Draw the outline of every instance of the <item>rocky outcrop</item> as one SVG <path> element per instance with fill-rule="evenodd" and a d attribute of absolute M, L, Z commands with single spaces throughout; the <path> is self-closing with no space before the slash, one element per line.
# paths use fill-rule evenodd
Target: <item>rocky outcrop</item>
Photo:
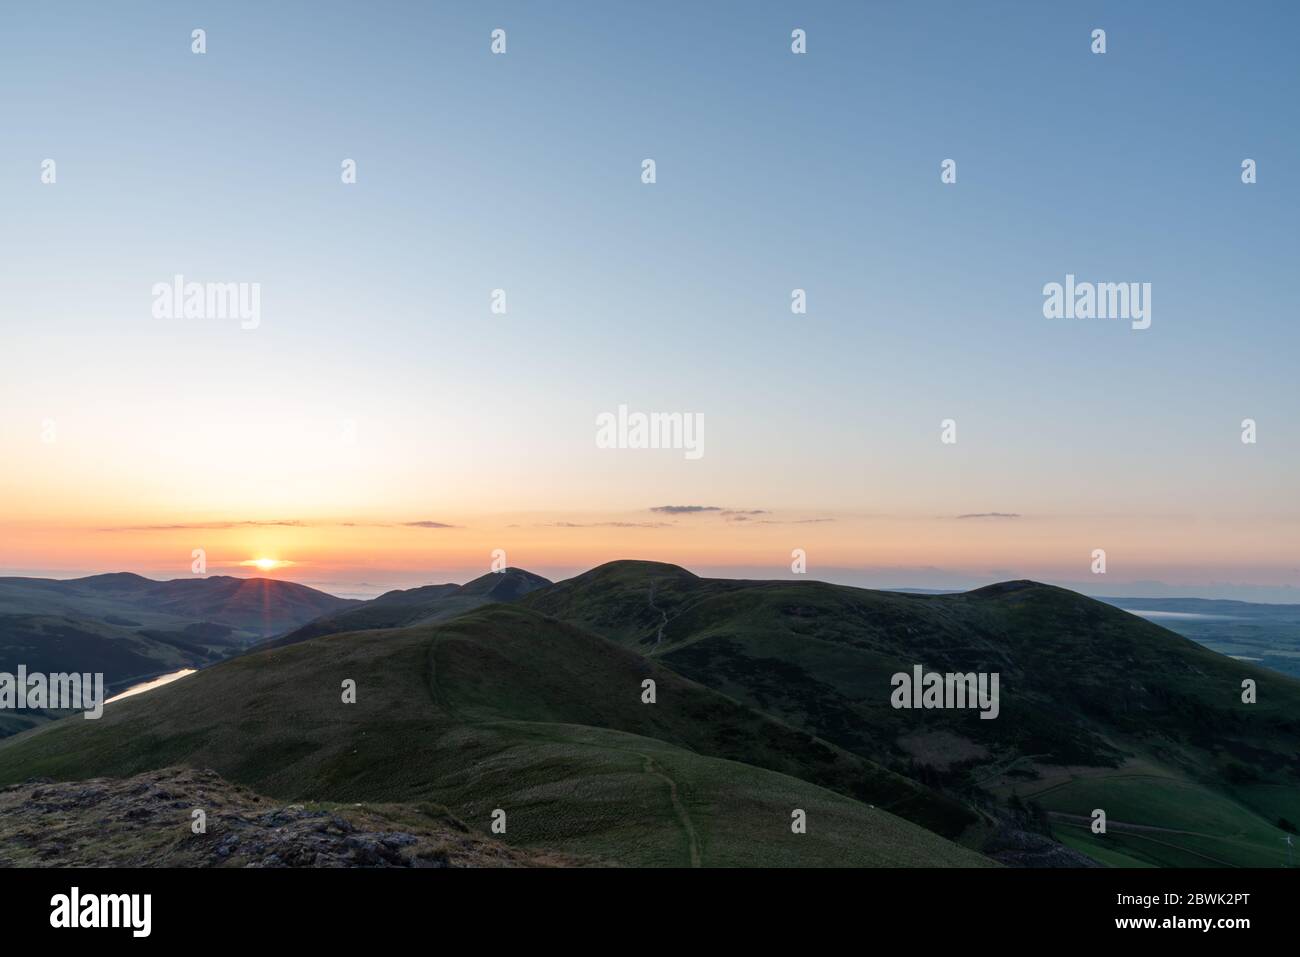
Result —
<path fill-rule="evenodd" d="M 95 779 L 77 782 L 31 781 L 0 790 L 0 866 L 323 867 L 452 867 L 571 866 L 584 863 L 568 857 L 516 849 L 474 832 L 442 808 L 432 805 L 285 805 L 222 779 L 215 771 L 169 768 L 124 779 Z M 203 832 L 195 833 L 196 811 L 203 811 Z"/>

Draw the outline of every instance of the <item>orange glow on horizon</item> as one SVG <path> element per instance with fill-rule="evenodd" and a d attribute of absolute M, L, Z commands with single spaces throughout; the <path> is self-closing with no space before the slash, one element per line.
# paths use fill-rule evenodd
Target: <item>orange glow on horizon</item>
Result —
<path fill-rule="evenodd" d="M 176 512 L 117 514 L 53 523 L 36 519 L 0 521 L 0 536 L 5 542 L 0 574 L 66 577 L 126 570 L 163 580 L 192 576 L 195 550 L 205 553 L 207 575 L 284 575 L 319 588 L 364 586 L 365 591 L 467 579 L 489 569 L 495 551 L 505 551 L 507 565 L 540 572 L 575 574 L 614 559 L 642 559 L 674 563 L 694 570 L 740 568 L 747 575 L 781 577 L 789 574 L 792 549 L 806 551 L 810 579 L 833 569 L 878 569 L 890 584 L 907 585 L 930 573 L 959 573 L 986 581 L 1026 578 L 1091 581 L 1091 551 L 1103 542 L 1111 559 L 1107 582 L 1163 578 L 1190 582 L 1231 580 L 1285 584 L 1294 565 L 1295 526 L 1268 516 L 1224 515 L 1190 521 L 1182 515 L 942 515 L 917 511 L 888 514 L 792 507 L 750 511 L 675 513 L 645 509 L 629 510 L 484 513 L 429 507 L 393 514 L 254 513 L 180 514 Z"/>
<path fill-rule="evenodd" d="M 242 561 L 239 565 L 247 567 L 256 567 L 259 571 L 266 572 L 288 567 L 292 567 L 295 563 L 291 561 L 287 561 L 266 557 L 259 557 L 259 558 Z"/>

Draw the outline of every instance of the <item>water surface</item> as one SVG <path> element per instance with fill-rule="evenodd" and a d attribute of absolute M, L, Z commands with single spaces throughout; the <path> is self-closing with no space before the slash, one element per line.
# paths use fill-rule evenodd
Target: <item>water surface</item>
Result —
<path fill-rule="evenodd" d="M 106 704 L 155 689 L 191 674 L 195 673 L 196 669 L 182 669 L 175 672 L 169 673 L 132 686 L 120 693 L 108 699 L 104 702 Z"/>

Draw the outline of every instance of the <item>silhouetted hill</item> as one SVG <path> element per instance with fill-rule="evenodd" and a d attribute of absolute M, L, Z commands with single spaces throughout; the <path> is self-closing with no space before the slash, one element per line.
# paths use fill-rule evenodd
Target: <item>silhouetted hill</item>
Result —
<path fill-rule="evenodd" d="M 111 615 L 132 619 L 143 617 L 142 623 L 166 627 L 180 623 L 209 622 L 229 626 L 251 637 L 266 637 L 307 622 L 313 618 L 357 604 L 296 583 L 263 578 L 241 578 L 222 576 L 156 581 L 128 573 L 115 573 L 68 580 L 21 578 L 0 578 L 0 613 L 69 614 L 104 620 Z"/>
<path fill-rule="evenodd" d="M 402 627 L 444 620 L 490 603 L 513 601 L 539 588 L 551 584 L 547 579 L 521 569 L 507 568 L 500 572 L 486 574 L 461 586 L 453 584 L 431 585 L 405 590 L 390 591 L 377 598 L 320 618 L 277 638 L 262 643 L 259 647 L 282 647 L 310 639 L 343 632 Z"/>

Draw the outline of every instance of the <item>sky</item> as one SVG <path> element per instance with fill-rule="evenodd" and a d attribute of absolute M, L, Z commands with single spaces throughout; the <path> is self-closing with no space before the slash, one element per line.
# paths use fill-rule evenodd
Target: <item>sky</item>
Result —
<path fill-rule="evenodd" d="M 672 561 L 705 574 L 790 577 L 793 550 L 806 553 L 807 576 L 881 587 L 965 587 L 1014 577 L 1053 581 L 1098 594 L 1178 594 L 1300 602 L 1295 277 L 1300 7 L 1287 3 L 550 3 L 138 3 L 8 4 L 0 24 L 0 573 L 59 577 L 118 570 L 185 578 L 202 548 L 208 574 L 259 574 L 254 558 L 287 563 L 269 572 L 347 595 L 477 576 L 501 549 L 510 564 L 558 578 L 618 557 Z M 1043 288 L 1072 274 L 1082 281 L 1151 283 L 1151 327 L 1114 319 L 1046 319 Z M 701 418 L 702 451 L 598 447 L 597 417 L 620 408 Z M 156 288 L 178 275 L 194 282 L 259 284 L 258 318 L 158 316 Z M 793 289 L 806 290 L 807 313 L 791 312 Z M 807 53 L 792 53 L 792 30 L 806 30 Z M 1256 161 L 1257 183 L 1241 182 L 1245 158 Z M 192 30 L 206 30 L 206 53 L 193 53 Z M 491 52 L 493 30 L 505 30 L 506 53 Z M 940 181 L 944 160 L 956 161 L 956 183 Z"/>

